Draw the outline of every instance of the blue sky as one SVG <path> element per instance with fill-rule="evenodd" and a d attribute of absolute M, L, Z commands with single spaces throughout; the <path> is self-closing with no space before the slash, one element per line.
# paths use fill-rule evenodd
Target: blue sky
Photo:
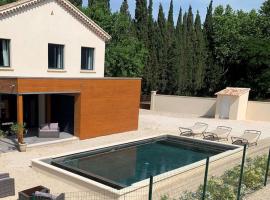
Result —
<path fill-rule="evenodd" d="M 189 5 L 191 5 L 193 9 L 194 14 L 198 9 L 201 15 L 203 21 L 204 20 L 206 12 L 207 7 L 209 4 L 210 0 L 174 0 L 174 10 L 175 20 L 177 20 L 178 14 L 181 5 L 184 11 L 188 9 Z M 229 4 L 236 10 L 243 9 L 241 10 L 249 11 L 253 9 L 259 9 L 265 0 L 214 0 L 214 6 L 220 5 L 225 5 Z M 169 8 L 170 0 L 153 0 L 154 4 L 154 14 L 155 18 L 157 16 L 159 4 L 162 3 L 166 17 Z M 111 7 L 112 11 L 116 11 L 119 10 L 122 0 L 111 0 Z M 131 14 L 134 16 L 135 4 L 135 0 L 128 0 Z M 85 2 L 88 0 L 82 0 Z"/>

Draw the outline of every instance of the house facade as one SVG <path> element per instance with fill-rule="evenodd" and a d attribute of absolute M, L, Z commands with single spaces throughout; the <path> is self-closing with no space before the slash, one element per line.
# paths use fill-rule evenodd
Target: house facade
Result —
<path fill-rule="evenodd" d="M 62 130 L 73 134 L 83 139 L 125 131 L 136 130 L 138 126 L 138 117 L 141 79 L 104 78 L 105 43 L 110 40 L 110 36 L 95 23 L 87 17 L 67 0 L 20 0 L 0 7 L 0 123 L 13 122 L 26 123 L 29 128 L 36 128 L 45 123 L 58 122 Z"/>

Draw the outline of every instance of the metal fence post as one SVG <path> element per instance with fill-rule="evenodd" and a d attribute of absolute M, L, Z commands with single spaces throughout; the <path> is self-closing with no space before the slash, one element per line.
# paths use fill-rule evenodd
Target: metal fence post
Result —
<path fill-rule="evenodd" d="M 240 174 L 239 183 L 238 187 L 237 200 L 240 200 L 241 192 L 242 180 L 243 178 L 244 168 L 246 153 L 247 146 L 245 143 L 244 147 L 242 159 L 241 169 Z"/>
<path fill-rule="evenodd" d="M 267 183 L 269 169 L 270 161 L 270 150 L 269 148 L 268 158 L 266 167 L 266 171 L 264 185 L 265 187 Z"/>
<path fill-rule="evenodd" d="M 153 177 L 151 174 L 150 178 L 149 187 L 149 193 L 148 200 L 152 200 L 152 194 L 153 190 L 152 192 L 153 188 Z"/>
<path fill-rule="evenodd" d="M 204 182 L 203 189 L 202 200 L 206 199 L 205 198 L 206 191 L 207 187 L 208 176 L 209 162 L 210 158 L 208 157 L 207 156 L 206 163 L 205 171 Z"/>

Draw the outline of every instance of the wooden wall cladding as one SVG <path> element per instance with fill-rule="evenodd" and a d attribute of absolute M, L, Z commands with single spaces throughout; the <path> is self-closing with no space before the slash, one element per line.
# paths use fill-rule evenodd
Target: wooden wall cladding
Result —
<path fill-rule="evenodd" d="M 75 111 L 74 115 L 75 127 L 74 126 L 75 134 L 81 139 L 85 139 L 117 133 L 135 130 L 138 128 L 138 122 L 140 98 L 141 83 L 141 79 L 68 79 L 46 78 L 17 78 L 18 93 L 22 94 L 35 93 L 75 93 Z"/>
<path fill-rule="evenodd" d="M 0 93 L 5 93 L 14 94 L 12 93 L 16 94 L 17 92 L 17 79 L 11 78 L 7 78 L 1 79 L 0 77 Z"/>

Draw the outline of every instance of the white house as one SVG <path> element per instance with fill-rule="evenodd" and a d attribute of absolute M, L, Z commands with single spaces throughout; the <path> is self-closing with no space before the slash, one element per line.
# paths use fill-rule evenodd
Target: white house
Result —
<path fill-rule="evenodd" d="M 105 43 L 111 37 L 95 23 L 81 12 L 67 0 L 21 0 L 16 2 L 0 7 L 0 76 L 33 77 L 104 77 L 104 67 Z"/>
<path fill-rule="evenodd" d="M 141 79 L 119 78 L 110 78 L 104 77 L 105 44 L 111 37 L 95 23 L 67 0 L 21 0 L 0 7 L 0 126 L 9 122 L 26 123 L 29 129 L 35 129 L 49 123 L 58 123 L 61 131 L 73 134 L 82 139 L 137 129 L 138 125 L 139 103 L 140 99 Z"/>

